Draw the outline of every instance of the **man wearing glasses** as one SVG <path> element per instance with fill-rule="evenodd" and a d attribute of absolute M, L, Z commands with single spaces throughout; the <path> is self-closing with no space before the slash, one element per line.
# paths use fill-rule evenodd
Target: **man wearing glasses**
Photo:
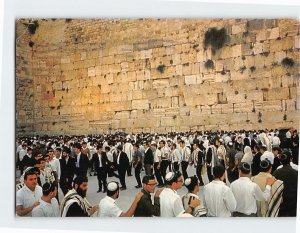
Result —
<path fill-rule="evenodd" d="M 147 175 L 145 176 L 144 176 L 142 181 L 143 185 L 143 189 L 140 191 L 144 194 L 143 195 L 137 205 L 136 209 L 134 213 L 134 217 L 147 217 L 160 216 L 160 205 L 159 196 L 163 189 L 159 190 L 155 193 L 154 200 L 154 204 L 152 204 L 151 195 L 151 193 L 154 193 L 156 183 L 154 175 Z"/>

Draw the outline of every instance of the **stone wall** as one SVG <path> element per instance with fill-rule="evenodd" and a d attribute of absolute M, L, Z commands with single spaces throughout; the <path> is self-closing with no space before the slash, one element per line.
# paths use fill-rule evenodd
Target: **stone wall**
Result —
<path fill-rule="evenodd" d="M 17 132 L 23 126 L 33 127 L 34 133 L 63 134 L 79 134 L 108 132 L 115 130 L 124 130 L 128 132 L 150 131 L 155 132 L 219 129 L 243 129 L 280 128 L 292 126 L 297 127 L 299 122 L 299 21 L 287 19 L 247 19 L 205 20 L 175 19 L 98 20 L 50 20 L 40 20 L 35 35 L 24 35 L 17 43 L 17 95 Z M 204 46 L 205 33 L 213 27 L 226 29 L 227 40 L 224 46 L 217 50 Z M 287 57 L 294 61 L 294 66 L 286 66 L 281 63 Z M 28 38 L 35 42 L 31 49 L 28 45 Z M 17 21 L 17 29 L 24 27 L 21 21 Z M 212 67 L 207 66 L 208 59 L 214 63 Z M 22 133 L 32 133 L 29 129 Z"/>

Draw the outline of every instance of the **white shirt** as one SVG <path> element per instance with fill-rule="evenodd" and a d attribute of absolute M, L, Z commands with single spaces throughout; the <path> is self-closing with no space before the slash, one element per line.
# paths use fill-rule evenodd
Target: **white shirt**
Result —
<path fill-rule="evenodd" d="M 111 152 L 107 152 L 107 157 L 110 162 L 113 162 L 113 154 Z"/>
<path fill-rule="evenodd" d="M 21 189 L 17 191 L 16 196 L 16 206 L 21 206 L 25 209 L 32 206 L 35 202 L 40 200 L 43 194 L 42 192 L 42 188 L 41 187 L 37 185 L 34 191 L 31 191 L 25 184 Z M 32 212 L 31 212 L 24 216 L 32 216 Z"/>
<path fill-rule="evenodd" d="M 298 171 L 298 165 L 297 165 L 292 162 L 290 162 L 290 166 L 295 170 Z M 281 166 L 278 166 L 276 170 L 282 168 L 283 166 L 284 165 L 279 165 Z"/>
<path fill-rule="evenodd" d="M 129 160 L 130 161 L 132 160 L 132 156 L 134 151 L 133 152 L 133 147 L 131 143 L 127 142 L 126 142 L 123 147 L 123 152 L 124 152 L 126 153 Z"/>
<path fill-rule="evenodd" d="M 236 205 L 236 201 L 234 196 L 231 190 L 228 186 L 226 186 L 224 182 L 214 180 L 208 184 L 204 186 L 204 202 L 207 209 L 207 216 L 224 217 L 229 217 L 231 216 L 231 212 L 235 211 Z"/>
<path fill-rule="evenodd" d="M 178 149 L 177 148 L 172 151 L 171 152 L 171 159 L 172 163 L 177 162 L 179 162 L 180 164 L 181 160 L 181 155 Z"/>
<path fill-rule="evenodd" d="M 22 161 L 24 157 L 27 153 L 27 150 L 25 149 L 21 149 L 19 152 L 19 160 Z"/>
<path fill-rule="evenodd" d="M 263 193 L 260 188 L 257 184 L 253 182 L 247 177 L 240 177 L 240 178 L 232 183 L 230 187 L 233 193 L 236 200 L 236 211 L 247 215 L 253 214 L 257 213 L 257 209 L 256 200 L 259 201 L 266 201 L 269 199 L 270 195 L 271 186 L 267 185 Z"/>
<path fill-rule="evenodd" d="M 99 204 L 99 206 L 98 217 L 118 217 L 121 215 L 122 211 L 116 204 L 114 199 L 108 196 L 107 196 L 101 200 Z M 100 213 L 100 216 L 99 215 Z"/>
<path fill-rule="evenodd" d="M 102 163 L 101 159 L 102 155 L 98 153 L 97 153 L 99 161 L 99 167 L 101 168 L 102 167 Z"/>
<path fill-rule="evenodd" d="M 77 156 L 76 154 L 77 158 L 76 156 L 77 162 L 76 163 L 76 167 L 79 168 L 80 161 L 81 151 Z"/>
<path fill-rule="evenodd" d="M 181 161 L 183 161 L 188 162 L 191 154 L 191 152 L 189 148 L 185 146 L 184 148 L 180 148 L 179 150 L 181 155 Z"/>
<path fill-rule="evenodd" d="M 32 210 L 32 217 L 60 217 L 59 205 L 57 200 L 56 198 L 52 198 L 51 201 L 51 203 L 46 202 L 42 200 L 40 200 L 40 204 Z"/>
<path fill-rule="evenodd" d="M 158 149 L 157 148 L 154 154 L 154 162 L 157 163 L 160 161 L 161 157 L 161 151 Z"/>
<path fill-rule="evenodd" d="M 264 155 L 261 155 L 260 160 L 262 161 L 266 159 L 268 159 L 271 163 L 272 165 L 274 162 L 274 154 L 272 152 L 266 151 L 262 154 Z"/>
<path fill-rule="evenodd" d="M 121 150 L 118 154 L 117 161 L 118 166 L 119 164 L 120 158 Z"/>
<path fill-rule="evenodd" d="M 57 157 L 52 157 L 54 158 L 50 161 L 49 162 L 50 166 L 51 165 L 53 172 L 54 170 L 57 174 L 58 179 L 60 179 L 61 173 L 61 171 L 59 159 L 55 158 Z"/>
<path fill-rule="evenodd" d="M 177 192 L 169 188 L 164 188 L 160 195 L 160 207 L 161 217 L 176 217 L 185 212 L 183 206 L 180 196 L 177 193 Z"/>
<path fill-rule="evenodd" d="M 272 145 L 276 145 L 279 146 L 281 142 L 278 136 L 274 136 L 272 141 Z"/>
<path fill-rule="evenodd" d="M 161 152 L 162 160 L 168 160 L 168 159 L 170 155 L 170 149 L 169 151 L 168 147 L 164 146 L 166 147 L 161 148 Z"/>

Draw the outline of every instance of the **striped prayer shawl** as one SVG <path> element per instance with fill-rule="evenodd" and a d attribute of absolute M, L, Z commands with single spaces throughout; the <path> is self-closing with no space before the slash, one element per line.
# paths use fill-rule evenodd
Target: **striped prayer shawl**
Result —
<path fill-rule="evenodd" d="M 279 210 L 281 202 L 282 202 L 282 197 L 284 186 L 283 181 L 279 180 L 278 180 L 272 185 L 271 192 L 271 196 L 268 202 L 268 208 L 266 213 L 264 217 L 277 217 L 278 215 Z"/>
<path fill-rule="evenodd" d="M 63 217 L 66 217 L 66 215 L 70 206 L 74 203 L 78 203 L 78 205 L 82 208 L 84 212 L 88 213 L 89 216 L 89 209 L 90 211 L 92 207 L 91 205 L 87 200 L 86 198 L 82 198 L 79 194 L 78 196 L 77 192 L 73 189 L 67 193 L 61 203 L 60 209 L 61 213 L 59 214 Z"/>

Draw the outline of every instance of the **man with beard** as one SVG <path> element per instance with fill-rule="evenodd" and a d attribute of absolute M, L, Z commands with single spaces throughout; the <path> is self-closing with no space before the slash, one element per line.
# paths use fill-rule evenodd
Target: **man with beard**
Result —
<path fill-rule="evenodd" d="M 61 168 L 60 184 L 60 188 L 65 196 L 67 192 L 72 189 L 72 182 L 74 177 L 75 169 L 75 162 L 76 162 L 74 158 L 70 157 L 70 153 L 71 153 L 70 149 L 68 147 L 64 147 L 62 153 L 62 158 L 59 160 Z"/>
<path fill-rule="evenodd" d="M 86 196 L 87 191 L 88 187 L 88 178 L 86 177 L 77 176 L 74 180 L 73 187 L 73 189 L 68 192 L 65 196 L 61 203 L 61 216 L 64 217 L 88 217 L 92 215 L 98 210 L 98 206 L 96 206 L 92 207 L 90 203 L 87 201 Z"/>

